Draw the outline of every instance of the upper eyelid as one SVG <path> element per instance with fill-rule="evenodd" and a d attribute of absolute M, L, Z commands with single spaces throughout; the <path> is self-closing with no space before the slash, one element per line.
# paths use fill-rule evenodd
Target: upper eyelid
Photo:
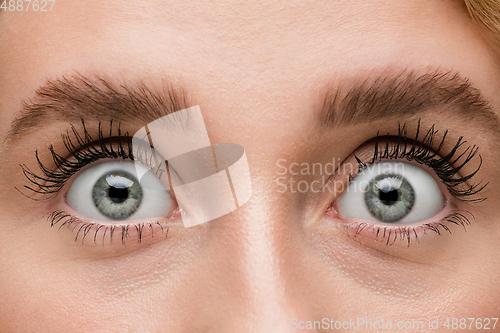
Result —
<path fill-rule="evenodd" d="M 415 138 L 408 154 L 416 156 L 415 161 L 422 159 L 423 164 L 430 166 L 446 184 L 449 191 L 455 196 L 471 197 L 483 190 L 488 184 L 475 183 L 471 184 L 468 190 L 460 190 L 460 185 L 467 182 L 477 174 L 482 165 L 482 157 L 478 154 L 479 148 L 475 145 L 469 145 L 462 151 L 458 150 L 467 143 L 462 136 L 458 138 L 455 144 L 448 153 L 444 152 L 440 155 L 448 136 L 448 131 L 445 131 L 438 144 L 436 149 L 432 149 L 434 142 L 435 136 L 439 131 L 435 129 L 435 125 L 432 125 L 419 142 L 420 119 L 419 119 Z M 401 153 L 400 145 L 402 135 L 404 138 L 404 147 L 402 147 L 402 154 L 406 154 L 406 150 L 407 146 L 406 141 L 406 122 L 402 127 L 400 126 L 398 130 L 398 141 L 396 146 L 391 151 L 388 147 L 388 139 L 386 140 L 385 155 L 379 155 L 382 157 L 391 157 L 391 152 L 393 157 L 398 157 Z M 460 170 L 470 162 L 476 156 L 480 159 L 477 168 L 472 172 L 458 179 L 452 180 L 452 177 L 459 174 Z M 462 197 L 461 201 L 483 201 L 483 198 L 463 199 Z M 378 135 L 376 141 L 378 144 Z M 375 161 L 375 155 L 373 161 Z"/>
<path fill-rule="evenodd" d="M 97 136 L 90 135 L 84 120 L 81 119 L 82 129 L 77 129 L 73 124 L 67 133 L 62 138 L 63 144 L 68 155 L 64 156 L 57 152 L 50 145 L 49 149 L 54 163 L 54 168 L 48 167 L 40 160 L 37 150 L 35 156 L 42 176 L 28 168 L 25 164 L 21 165 L 24 174 L 31 184 L 23 187 L 32 192 L 40 194 L 47 194 L 49 199 L 59 193 L 73 175 L 79 172 L 90 164 L 94 165 L 97 162 L 105 158 L 124 159 L 128 159 L 140 164 L 150 170 L 159 178 L 167 175 L 159 174 L 158 168 L 162 166 L 164 162 L 159 152 L 155 149 L 150 147 L 149 142 L 143 141 L 145 149 L 136 148 L 137 156 L 135 156 L 131 136 L 121 131 L 120 123 L 113 122 L 112 119 L 109 123 L 109 131 L 105 129 L 101 122 L 98 123 Z M 152 162 L 154 158 L 158 158 L 163 161 L 155 168 Z M 92 159 L 81 165 L 81 160 L 90 155 Z"/>
<path fill-rule="evenodd" d="M 150 146 L 150 141 L 146 139 L 138 141 L 127 133 L 121 130 L 121 124 L 111 120 L 107 126 L 99 122 L 97 128 L 97 135 L 91 135 L 92 127 L 89 129 L 82 118 L 80 130 L 72 123 L 66 134 L 62 134 L 62 141 L 65 148 L 66 154 L 62 156 L 61 151 L 56 151 L 51 144 L 49 149 L 53 162 L 53 166 L 49 167 L 40 160 L 38 150 L 34 153 L 40 170 L 37 172 L 30 169 L 25 164 L 21 165 L 23 173 L 31 184 L 23 188 L 35 193 L 50 195 L 49 198 L 58 194 L 74 174 L 89 164 L 104 158 L 115 158 L 130 159 L 152 171 L 159 178 L 168 175 L 159 172 L 168 170 L 158 170 L 165 165 L 165 161 L 158 150 Z M 80 161 L 92 157 L 88 162 L 82 165 Z M 175 172 L 173 168 L 168 169 Z"/>
<path fill-rule="evenodd" d="M 70 157 L 63 157 L 60 153 L 56 152 L 52 145 L 49 148 L 55 167 L 55 169 L 48 167 L 41 161 L 38 151 L 35 151 L 35 156 L 39 170 L 42 175 L 30 169 L 24 164 L 21 165 L 23 173 L 31 184 L 29 185 L 24 185 L 24 189 L 38 194 L 54 196 L 61 190 L 72 175 L 86 165 L 104 158 L 120 158 L 133 160 L 132 147 L 127 133 L 121 133 L 120 124 L 116 125 L 117 127 L 115 136 L 118 140 L 116 149 L 108 140 L 114 137 L 108 137 L 103 133 L 103 128 L 99 122 L 97 140 L 89 134 L 84 121 L 82 119 L 82 135 L 72 124 L 71 129 L 62 139 L 63 143 Z M 113 123 L 111 120 L 110 125 L 109 136 L 113 135 Z M 85 165 L 81 164 L 82 160 L 89 160 Z"/>
<path fill-rule="evenodd" d="M 348 162 L 353 172 L 349 173 L 349 177 L 353 176 L 368 165 L 375 163 L 382 159 L 394 160 L 396 158 L 400 159 L 402 156 L 395 156 L 403 151 L 408 152 L 408 149 L 412 147 L 421 148 L 420 152 L 434 158 L 434 162 L 444 163 L 448 162 L 439 154 L 447 155 L 458 146 L 463 146 L 466 142 L 461 137 L 455 140 L 449 136 L 443 136 L 442 140 L 434 141 L 439 149 L 433 149 L 425 144 L 425 142 L 418 142 L 418 137 L 430 138 L 438 132 L 432 125 L 424 134 L 415 135 L 415 139 L 405 131 L 406 123 L 399 127 L 399 131 L 397 136 L 391 135 L 381 136 L 379 133 L 372 143 L 366 142 L 362 146 L 367 145 L 368 149 L 372 149 L 372 158 L 364 158 L 360 160 L 357 156 L 355 151 L 348 159 L 343 161 L 335 171 L 325 182 L 324 186 L 329 186 L 340 171 L 340 168 L 344 168 Z M 477 202 L 485 200 L 484 198 L 477 196 L 488 184 L 481 181 L 472 184 L 466 189 L 461 190 L 461 185 L 475 176 L 481 167 L 482 159 L 475 149 L 476 145 L 468 145 L 464 151 L 455 150 L 455 154 L 450 155 L 452 161 L 454 156 L 464 156 L 464 152 L 471 151 L 471 146 L 474 153 L 465 158 L 465 161 L 461 161 L 462 168 L 476 157 L 479 161 L 477 168 L 473 171 L 464 176 L 459 177 L 460 181 L 451 180 L 447 178 L 444 179 L 438 175 L 452 195 L 462 201 Z M 406 145 L 400 146 L 397 150 L 395 143 L 398 136 L 399 136 L 405 139 L 398 142 L 406 141 Z M 451 148 L 445 149 L 444 140 L 451 140 L 456 144 Z M 372 148 L 372 145 L 377 142 L 383 142 L 378 148 Z M 450 170 L 455 170 L 454 174 L 461 169 L 450 165 Z M 354 160 L 357 165 L 356 169 L 351 166 Z M 418 149 L 411 150 L 418 153 Z M 429 137 L 430 131 L 434 133 Z M 432 169 L 436 170 L 431 166 Z"/>

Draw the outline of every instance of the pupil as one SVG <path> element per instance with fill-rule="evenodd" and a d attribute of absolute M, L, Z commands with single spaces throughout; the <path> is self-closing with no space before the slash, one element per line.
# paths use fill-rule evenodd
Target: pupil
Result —
<path fill-rule="evenodd" d="M 398 193 L 397 189 L 393 189 L 395 190 L 387 191 L 380 191 L 379 197 L 381 202 L 384 204 L 389 206 L 392 205 L 397 202 L 398 198 Z"/>
<path fill-rule="evenodd" d="M 111 186 L 109 189 L 108 193 L 109 197 L 114 203 L 118 204 L 122 203 L 128 199 L 129 193 L 128 188 L 119 188 Z"/>

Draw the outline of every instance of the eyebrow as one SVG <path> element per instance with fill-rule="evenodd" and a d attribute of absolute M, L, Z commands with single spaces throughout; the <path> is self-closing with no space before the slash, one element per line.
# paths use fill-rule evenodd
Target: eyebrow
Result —
<path fill-rule="evenodd" d="M 421 74 L 411 71 L 405 70 L 396 76 L 385 75 L 372 79 L 356 80 L 347 92 L 343 95 L 341 86 L 331 90 L 327 94 L 319 114 L 319 125 L 324 128 L 334 128 L 364 124 L 383 119 L 388 120 L 406 118 L 429 112 L 444 114 L 481 125 L 495 135 L 500 135 L 500 120 L 479 90 L 473 87 L 467 78 L 463 78 L 457 73 L 436 70 L 432 72 Z M 44 124 L 63 120 L 69 122 L 92 118 L 96 120 L 112 119 L 119 121 L 139 122 L 145 124 L 179 110 L 189 107 L 183 90 L 164 85 L 162 89 L 155 91 L 142 84 L 132 86 L 123 84 L 118 85 L 97 75 L 88 78 L 78 74 L 48 82 L 36 91 L 35 99 L 23 102 L 23 109 L 13 123 L 3 142 L 11 142 Z"/>
<path fill-rule="evenodd" d="M 361 81 L 357 80 L 344 95 L 341 86 L 328 92 L 319 114 L 319 125 L 324 128 L 337 128 L 343 126 L 354 126 L 360 124 L 367 124 L 382 119 L 387 120 L 407 118 L 424 114 L 431 111 L 433 115 L 443 115 L 459 119 L 465 122 L 473 122 L 482 126 L 494 135 L 500 135 L 500 121 L 489 102 L 483 97 L 478 89 L 473 87 L 468 79 L 462 77 L 457 73 L 437 70 L 418 75 L 415 71 L 405 70 L 394 76 L 380 76 L 373 80 L 367 79 Z"/>
<path fill-rule="evenodd" d="M 34 98 L 23 102 L 23 108 L 20 113 L 12 123 L 11 128 L 4 139 L 4 142 L 11 142 L 28 134 L 36 128 L 55 121 L 77 122 L 83 119 L 93 119 L 97 121 L 106 120 L 134 122 L 144 125 L 164 116 L 188 107 L 184 91 L 165 84 L 158 90 L 154 90 L 142 83 L 136 84 L 132 86 L 124 84 L 115 84 L 110 80 L 97 75 L 88 78 L 78 73 L 70 77 L 49 81 L 36 91 Z"/>

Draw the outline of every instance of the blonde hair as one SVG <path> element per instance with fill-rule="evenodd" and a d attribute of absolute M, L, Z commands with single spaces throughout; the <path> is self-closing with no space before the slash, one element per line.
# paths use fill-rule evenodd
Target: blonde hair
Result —
<path fill-rule="evenodd" d="M 493 37 L 496 43 L 497 48 L 500 48 L 500 0 L 464 0 L 465 4 L 470 15 L 473 20 L 481 24 L 485 27 L 492 32 Z"/>

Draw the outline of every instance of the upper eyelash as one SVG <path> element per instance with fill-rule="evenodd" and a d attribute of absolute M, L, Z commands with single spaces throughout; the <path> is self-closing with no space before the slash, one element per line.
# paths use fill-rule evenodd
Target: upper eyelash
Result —
<path fill-rule="evenodd" d="M 109 130 L 109 137 L 105 137 L 101 123 L 100 121 L 98 125 L 97 141 L 91 136 L 86 127 L 85 122 L 81 120 L 83 128 L 83 136 L 79 134 L 75 126 L 71 123 L 71 135 L 70 131 L 62 135 L 63 144 L 69 154 L 74 160 L 64 158 L 60 154 L 56 153 L 52 145 L 48 146 L 56 169 L 53 170 L 45 166 L 39 157 L 38 150 L 34 152 L 38 166 L 42 172 L 41 176 L 32 171 L 24 164 L 20 165 L 22 169 L 23 173 L 32 185 L 31 186 L 25 185 L 24 188 L 39 194 L 48 195 L 49 198 L 59 193 L 69 179 L 83 167 L 98 160 L 105 158 L 118 158 L 134 160 L 132 145 L 128 133 L 122 135 L 120 125 L 118 124 L 115 137 L 118 142 L 114 145 L 110 144 L 108 140 L 112 137 L 113 131 L 113 121 L 110 119 Z"/>
<path fill-rule="evenodd" d="M 484 184 L 480 181 L 479 183 L 474 183 L 467 188 L 463 188 L 463 184 L 468 181 L 477 174 L 482 165 L 482 159 L 478 152 L 479 147 L 475 145 L 467 147 L 462 153 L 458 154 L 458 149 L 467 143 L 461 135 L 455 145 L 449 153 L 443 156 L 439 155 L 443 148 L 448 134 L 448 130 L 445 131 L 437 149 L 431 151 L 435 137 L 438 132 L 433 124 L 425 134 L 421 140 L 419 140 L 420 133 L 420 120 L 419 118 L 415 137 L 412 144 L 408 143 L 406 123 L 398 126 L 398 133 L 395 137 L 388 134 L 385 136 L 380 136 L 378 131 L 375 141 L 374 152 L 371 162 L 363 163 L 357 156 L 354 156 L 358 164 L 358 172 L 366 168 L 367 166 L 383 159 L 405 159 L 429 166 L 436 174 L 447 188 L 451 195 L 462 201 L 471 202 L 478 202 L 483 201 L 487 198 L 478 197 L 474 197 L 486 187 L 488 183 Z M 460 170 L 473 159 L 476 155 L 479 159 L 479 165 L 474 171 L 467 175 L 458 177 Z M 385 143 L 380 141 L 385 138 Z"/>
<path fill-rule="evenodd" d="M 458 149 L 466 143 L 461 136 L 457 141 L 451 152 L 442 157 L 438 155 L 443 148 L 449 130 L 445 131 L 437 149 L 433 151 L 429 148 L 433 145 L 435 135 L 439 132 L 433 124 L 419 142 L 420 128 L 420 120 L 419 118 L 415 137 L 412 144 L 408 145 L 407 128 L 406 123 L 398 126 L 398 133 L 395 139 L 396 145 L 390 145 L 390 135 L 385 136 L 385 146 L 381 141 L 384 136 L 380 136 L 378 131 L 375 141 L 374 152 L 371 162 L 364 163 L 355 155 L 359 168 L 358 172 L 377 161 L 384 159 L 395 159 L 402 158 L 426 165 L 433 169 L 452 195 L 463 201 L 475 202 L 485 200 L 485 198 L 472 198 L 489 184 L 474 183 L 467 189 L 462 188 L 461 185 L 471 179 L 479 170 L 482 164 L 482 159 L 478 153 L 478 147 L 474 145 L 468 147 L 456 157 Z M 108 141 L 113 135 L 113 120 L 109 124 L 109 136 L 105 137 L 101 121 L 98 125 L 97 140 L 94 140 L 87 130 L 84 120 L 82 118 L 83 136 L 79 134 L 75 126 L 71 124 L 72 139 L 70 131 L 62 135 L 64 146 L 69 154 L 74 160 L 67 159 L 56 153 L 52 145 L 48 147 L 57 170 L 52 170 L 44 165 L 39 158 L 38 151 L 35 151 L 35 157 L 43 176 L 40 176 L 28 168 L 25 164 L 21 165 L 23 173 L 32 185 L 23 187 L 33 192 L 46 195 L 50 197 L 59 193 L 69 179 L 82 168 L 87 165 L 103 158 L 118 158 L 134 160 L 131 139 L 128 132 L 122 135 L 120 125 L 117 126 L 116 145 L 111 145 Z M 466 176 L 455 178 L 459 171 L 477 155 L 479 159 L 479 165 L 473 172 Z M 452 166 L 466 155 L 465 159 L 456 167 Z M 141 156 L 140 160 L 149 160 L 145 156 Z M 145 164 L 151 164 L 146 161 Z"/>

